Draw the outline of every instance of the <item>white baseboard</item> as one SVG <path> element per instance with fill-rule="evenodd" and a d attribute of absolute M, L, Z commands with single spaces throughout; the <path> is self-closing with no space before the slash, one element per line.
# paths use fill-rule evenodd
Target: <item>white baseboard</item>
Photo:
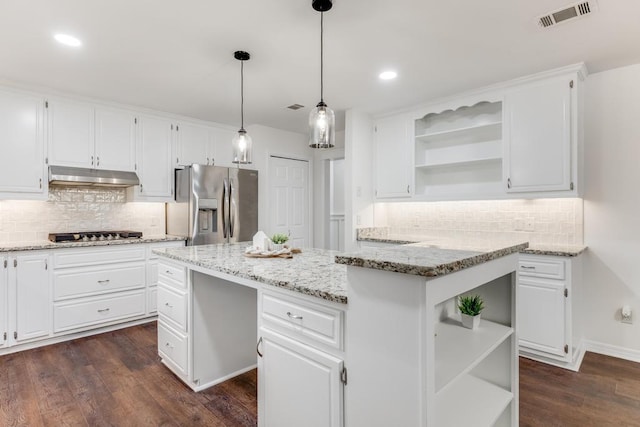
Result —
<path fill-rule="evenodd" d="M 640 363 L 640 350 L 636 350 L 609 344 L 586 340 L 585 345 L 586 351 L 588 351 L 613 357 Z"/>
<path fill-rule="evenodd" d="M 525 348 L 521 348 L 519 355 L 523 357 L 555 366 L 576 372 L 578 372 L 584 357 L 586 350 L 585 340 L 581 340 L 577 347 L 573 350 L 573 360 L 568 362 L 553 359 L 553 358 L 546 357 L 541 353 L 537 354 L 534 352 L 529 351 Z"/>

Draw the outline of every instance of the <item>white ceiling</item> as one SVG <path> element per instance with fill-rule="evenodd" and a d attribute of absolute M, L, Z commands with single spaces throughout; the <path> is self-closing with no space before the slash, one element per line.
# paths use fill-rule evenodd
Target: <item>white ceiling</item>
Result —
<path fill-rule="evenodd" d="M 3 0 L 0 4 L 0 78 L 17 83 L 119 102 L 239 126 L 239 62 L 232 57 L 235 50 L 247 50 L 253 58 L 245 64 L 245 124 L 259 124 L 305 133 L 309 109 L 319 102 L 319 13 L 312 9 L 310 0 L 238 0 L 228 1 L 204 0 Z M 333 9 L 325 14 L 325 102 L 337 112 L 338 128 L 343 126 L 345 109 L 360 108 L 374 115 L 421 103 L 437 97 L 585 60 L 590 73 L 640 62 L 640 2 L 636 0 L 598 0 L 598 12 L 542 31 L 536 24 L 535 17 L 570 4 L 564 0 L 392 0 L 335 0 Z M 67 32 L 81 38 L 84 45 L 78 50 L 57 44 L 52 37 L 55 32 Z M 388 67 L 399 71 L 395 81 L 379 82 L 377 74 Z M 295 112 L 285 108 L 296 102 L 306 107 Z"/>

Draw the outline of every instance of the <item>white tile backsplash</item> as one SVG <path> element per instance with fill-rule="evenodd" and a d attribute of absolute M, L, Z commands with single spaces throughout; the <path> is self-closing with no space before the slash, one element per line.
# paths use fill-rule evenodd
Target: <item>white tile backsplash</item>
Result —
<path fill-rule="evenodd" d="M 95 230 L 129 230 L 142 231 L 145 237 L 157 237 L 165 235 L 165 203 L 126 203 L 125 189 L 82 187 L 50 187 L 48 201 L 0 201 L 0 242 L 25 242 L 46 240 L 49 233 L 56 232 L 88 231 Z"/>
<path fill-rule="evenodd" d="M 375 204 L 375 227 L 388 227 L 391 234 L 424 235 L 438 236 L 452 233 L 474 239 L 486 233 L 503 233 L 506 238 L 526 238 L 531 244 L 542 245 L 583 245 L 583 200 L 578 198 L 562 199 L 504 200 L 408 203 L 385 203 Z"/>

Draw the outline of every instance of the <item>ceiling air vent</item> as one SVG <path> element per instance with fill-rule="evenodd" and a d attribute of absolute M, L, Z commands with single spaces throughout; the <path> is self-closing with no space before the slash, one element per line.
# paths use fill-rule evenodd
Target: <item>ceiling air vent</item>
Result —
<path fill-rule="evenodd" d="M 296 103 L 289 106 L 287 108 L 295 111 L 300 109 L 305 107 L 304 106 Z"/>
<path fill-rule="evenodd" d="M 569 20 L 587 15 L 597 10 L 597 5 L 595 0 L 590 0 L 569 5 L 561 9 L 551 12 L 540 17 L 537 20 L 538 25 L 543 28 L 547 28 Z"/>

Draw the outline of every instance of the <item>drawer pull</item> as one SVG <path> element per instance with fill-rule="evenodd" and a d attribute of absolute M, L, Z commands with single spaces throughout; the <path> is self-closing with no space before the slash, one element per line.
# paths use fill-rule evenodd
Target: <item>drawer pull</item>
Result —
<path fill-rule="evenodd" d="M 256 351 L 259 357 L 263 358 L 263 353 L 260 352 L 260 345 L 261 345 L 263 341 L 262 337 L 260 337 L 257 343 L 256 347 Z"/>
<path fill-rule="evenodd" d="M 166 270 L 165 273 L 169 275 L 173 275 L 173 272 L 169 271 L 171 270 Z"/>
<path fill-rule="evenodd" d="M 290 313 L 292 312 L 288 312 L 286 313 L 289 318 L 297 320 L 302 320 L 303 318 L 303 316 L 294 314 Z"/>
<path fill-rule="evenodd" d="M 108 279 L 104 280 L 98 280 L 97 283 L 101 284 L 105 284 L 110 282 L 110 280 Z"/>
<path fill-rule="evenodd" d="M 171 349 L 174 349 L 174 345 L 173 347 L 168 341 L 165 345 L 165 347 L 167 347 Z"/>
<path fill-rule="evenodd" d="M 173 305 L 169 304 L 169 302 L 167 302 L 166 301 L 165 306 L 169 308 L 173 308 Z"/>
<path fill-rule="evenodd" d="M 522 265 L 521 268 L 523 269 L 534 270 L 537 268 L 534 266 L 528 266 Z"/>
<path fill-rule="evenodd" d="M 96 311 L 100 313 L 107 312 L 111 309 L 108 308 L 104 308 L 106 309 L 99 309 Z"/>

